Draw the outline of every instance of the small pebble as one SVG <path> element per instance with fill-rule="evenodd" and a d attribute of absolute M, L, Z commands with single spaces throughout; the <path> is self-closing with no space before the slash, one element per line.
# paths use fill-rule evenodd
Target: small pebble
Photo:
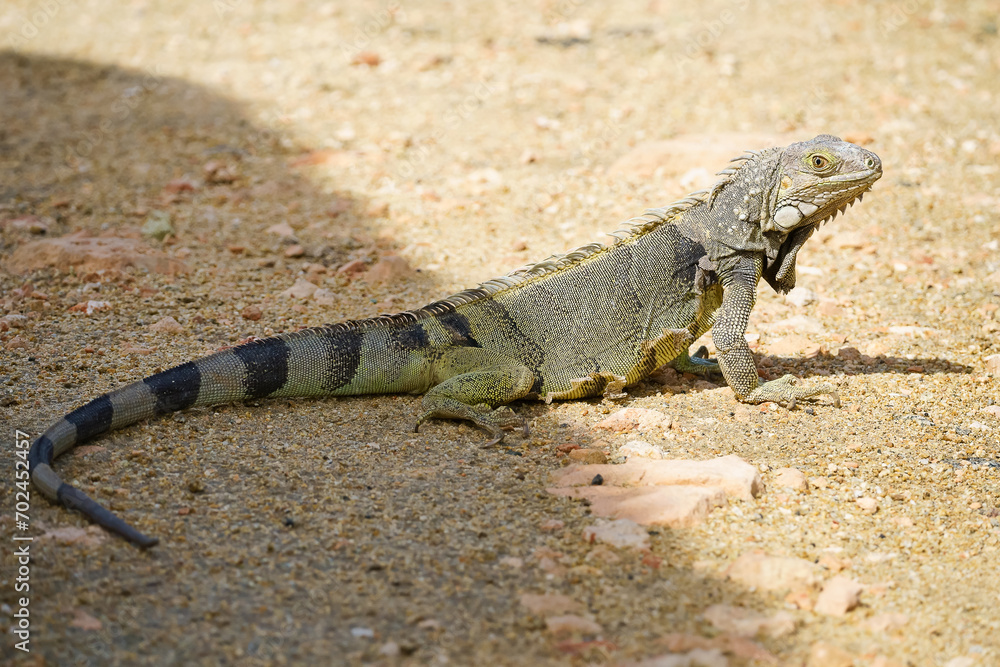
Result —
<path fill-rule="evenodd" d="M 585 464 L 603 464 L 607 462 L 607 456 L 601 449 L 595 449 L 587 448 L 585 449 L 575 449 L 569 452 L 569 457 L 571 460 Z"/>
<path fill-rule="evenodd" d="M 877 499 L 869 497 L 861 497 L 856 500 L 857 506 L 866 514 L 875 514 L 879 508 L 879 504 Z"/>
<path fill-rule="evenodd" d="M 816 613 L 831 616 L 842 616 L 857 607 L 860 602 L 860 594 L 865 588 L 844 575 L 836 575 L 824 585 L 816 602 L 814 609 Z"/>

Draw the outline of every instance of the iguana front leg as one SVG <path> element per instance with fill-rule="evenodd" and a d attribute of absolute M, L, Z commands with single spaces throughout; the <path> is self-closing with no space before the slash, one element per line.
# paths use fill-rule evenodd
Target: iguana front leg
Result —
<path fill-rule="evenodd" d="M 431 417 L 468 420 L 487 431 L 493 438 L 483 446 L 488 447 L 503 441 L 505 429 L 521 427 L 526 437 L 529 429 L 526 422 L 504 404 L 524 397 L 531 392 L 535 377 L 530 369 L 516 362 L 478 348 L 462 347 L 445 351 L 434 363 L 434 377 L 438 383 L 426 392 L 422 401 L 425 412 L 419 417 L 414 430 Z"/>
<path fill-rule="evenodd" d="M 771 401 L 783 404 L 790 409 L 800 400 L 824 394 L 830 394 L 838 408 L 840 403 L 836 387 L 829 383 L 823 383 L 810 387 L 794 387 L 795 376 L 786 375 L 779 379 L 765 382 L 759 378 L 753 358 L 745 338 L 746 329 L 750 313 L 755 302 L 756 285 L 761 275 L 763 261 L 759 255 L 745 255 L 739 256 L 722 276 L 724 295 L 718 318 L 713 330 L 713 341 L 718 351 L 718 362 L 727 382 L 741 402 L 756 404 Z"/>

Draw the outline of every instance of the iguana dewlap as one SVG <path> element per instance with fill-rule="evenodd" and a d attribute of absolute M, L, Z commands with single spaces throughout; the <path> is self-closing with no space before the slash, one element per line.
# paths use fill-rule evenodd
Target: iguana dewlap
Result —
<path fill-rule="evenodd" d="M 801 399 L 837 393 L 831 384 L 795 387 L 792 376 L 761 382 L 744 335 L 761 276 L 779 293 L 795 286 L 795 255 L 817 227 L 860 198 L 882 174 L 880 159 L 870 151 L 825 134 L 809 141 L 744 154 L 714 187 L 629 221 L 610 245 L 592 244 L 513 272 L 415 311 L 313 328 L 248 343 L 167 370 L 94 399 L 63 417 L 33 443 L 28 457 L 32 480 L 41 493 L 144 548 L 156 543 L 70 485 L 63 483 L 51 467 L 53 459 L 76 445 L 104 433 L 150 417 L 188 408 L 267 397 L 336 396 L 387 393 L 424 393 L 418 425 L 431 417 L 469 420 L 489 432 L 497 443 L 506 429 L 524 424 L 505 404 L 532 396 L 548 401 L 617 393 L 670 361 L 685 369 L 717 367 L 742 402 L 776 401 L 790 405 Z M 688 345 L 710 329 L 718 352 L 717 365 L 689 357 Z"/>

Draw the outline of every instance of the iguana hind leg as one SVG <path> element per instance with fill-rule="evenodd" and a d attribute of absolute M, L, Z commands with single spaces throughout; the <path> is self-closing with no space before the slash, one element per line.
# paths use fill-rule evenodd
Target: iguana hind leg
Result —
<path fill-rule="evenodd" d="M 524 435 L 528 435 L 528 424 L 505 405 L 530 393 L 534 384 L 534 375 L 529 368 L 477 348 L 458 348 L 436 362 L 436 372 L 447 377 L 425 393 L 422 403 L 425 412 L 418 419 L 415 430 L 429 418 L 461 419 L 470 421 L 488 432 L 493 438 L 483 446 L 491 446 L 503 441 L 506 429 L 522 427 Z"/>
<path fill-rule="evenodd" d="M 706 346 L 700 346 L 698 350 L 692 356 L 686 348 L 674 359 L 667 364 L 669 366 L 682 373 L 686 372 L 701 376 L 705 376 L 715 374 L 722 374 L 717 360 L 708 358 L 708 351 Z"/>

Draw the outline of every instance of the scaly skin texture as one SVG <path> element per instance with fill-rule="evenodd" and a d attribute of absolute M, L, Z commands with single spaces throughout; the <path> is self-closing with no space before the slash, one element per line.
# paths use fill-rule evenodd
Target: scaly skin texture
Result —
<path fill-rule="evenodd" d="M 51 466 L 54 457 L 95 436 L 153 416 L 189 408 L 265 397 L 338 396 L 384 393 L 424 393 L 418 426 L 429 418 L 468 419 L 491 434 L 490 445 L 500 441 L 508 429 L 527 426 L 506 404 L 532 396 L 548 401 L 601 395 L 616 396 L 666 363 L 697 372 L 720 370 L 741 402 L 778 401 L 792 408 L 797 401 L 828 393 L 840 405 L 835 388 L 826 382 L 812 387 L 794 387 L 792 376 L 761 382 L 744 335 L 761 276 L 779 293 L 795 286 L 795 255 L 817 226 L 860 198 L 882 174 L 877 155 L 827 134 L 809 141 L 743 155 L 715 187 L 628 222 L 610 245 L 593 244 L 516 271 L 413 312 L 308 329 L 242 345 L 172 368 L 92 400 L 59 420 L 34 442 L 28 456 L 32 479 L 41 492 L 143 548 L 157 543 L 58 478 Z M 689 344 L 711 329 L 719 354 L 717 363 L 688 355 Z"/>

